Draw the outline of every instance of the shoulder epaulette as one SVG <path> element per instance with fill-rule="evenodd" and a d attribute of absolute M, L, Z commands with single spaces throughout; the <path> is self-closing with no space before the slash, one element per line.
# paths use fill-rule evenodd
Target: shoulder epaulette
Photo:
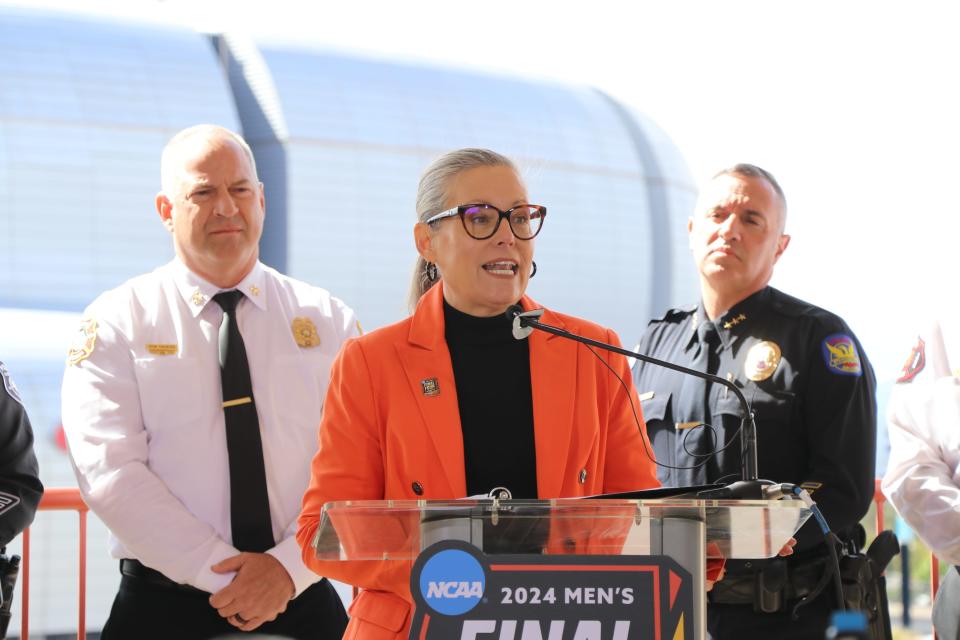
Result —
<path fill-rule="evenodd" d="M 792 316 L 815 315 L 826 313 L 824 310 L 812 304 L 800 299 L 782 292 L 770 286 L 770 297 L 771 307 L 775 310 L 786 315 Z"/>
<path fill-rule="evenodd" d="M 697 305 L 690 305 L 690 306 L 671 308 L 664 312 L 661 316 L 652 318 L 648 324 L 652 324 L 662 322 L 680 319 L 688 316 L 694 313 L 697 309 Z"/>

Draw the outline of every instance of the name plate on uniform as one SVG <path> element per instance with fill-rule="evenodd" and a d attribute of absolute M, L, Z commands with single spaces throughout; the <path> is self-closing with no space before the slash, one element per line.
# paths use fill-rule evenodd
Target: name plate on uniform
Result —
<path fill-rule="evenodd" d="M 416 605 L 409 639 L 414 640 L 519 640 L 534 638 L 545 640 L 669 640 L 693 638 L 693 577 L 668 556 L 530 555 L 486 555 L 474 547 L 459 541 L 443 541 L 429 547 L 418 556 L 411 577 L 411 589 Z"/>
<path fill-rule="evenodd" d="M 153 355 L 176 355 L 178 351 L 178 344 L 156 344 L 152 343 L 146 345 L 147 351 Z"/>

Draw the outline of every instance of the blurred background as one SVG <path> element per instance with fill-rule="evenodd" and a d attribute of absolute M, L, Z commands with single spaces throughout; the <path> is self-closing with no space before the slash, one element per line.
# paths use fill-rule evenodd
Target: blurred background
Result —
<path fill-rule="evenodd" d="M 529 293 L 546 305 L 614 327 L 625 344 L 635 344 L 649 319 L 667 307 L 696 301 L 697 282 L 686 245 L 685 225 L 700 182 L 720 168 L 745 160 L 775 173 L 787 193 L 792 244 L 777 267 L 773 285 L 843 315 L 860 338 L 877 372 L 880 414 L 924 318 L 952 293 L 957 222 L 953 202 L 960 105 L 955 69 L 960 47 L 955 10 L 946 3 L 646 2 L 382 2 L 68 1 L 0 2 L 0 360 L 7 362 L 33 420 L 44 482 L 49 486 L 75 486 L 59 424 L 59 387 L 65 352 L 83 309 L 97 294 L 172 258 L 172 246 L 153 209 L 162 145 L 178 129 L 204 121 L 241 131 L 253 147 L 267 195 L 267 224 L 261 248 L 264 262 L 332 291 L 355 309 L 367 330 L 404 318 L 406 285 L 413 263 L 413 199 L 419 172 L 439 153 L 461 146 L 486 146 L 514 157 L 525 171 L 531 199 L 550 208 L 547 225 L 537 242 L 538 273 Z M 34 528 L 30 627 L 37 638 L 76 632 L 76 525 L 70 513 L 43 513 Z M 929 636 L 929 554 L 902 526 L 897 532 L 910 544 L 911 581 L 902 584 L 897 561 L 887 575 L 899 638 Z M 103 526 L 90 519 L 88 629 L 102 625 L 119 578 L 115 562 L 107 557 Z M 880 422 L 878 477 L 886 464 L 885 422 Z M 902 585 L 910 585 L 910 619 L 903 620 Z"/>

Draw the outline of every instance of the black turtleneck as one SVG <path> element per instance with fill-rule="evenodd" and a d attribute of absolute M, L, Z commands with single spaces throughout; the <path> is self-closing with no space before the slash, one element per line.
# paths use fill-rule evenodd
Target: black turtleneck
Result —
<path fill-rule="evenodd" d="M 457 393 L 463 437 L 467 495 L 487 494 L 494 487 L 503 486 L 510 490 L 514 498 L 537 498 L 536 463 L 528 340 L 517 340 L 512 336 L 510 320 L 503 315 L 486 318 L 472 316 L 456 310 L 444 301 L 445 337 L 450 352 Z"/>

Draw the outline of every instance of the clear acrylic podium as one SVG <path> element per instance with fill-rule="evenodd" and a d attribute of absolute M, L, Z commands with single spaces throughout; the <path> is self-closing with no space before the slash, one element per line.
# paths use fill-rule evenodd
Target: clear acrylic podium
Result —
<path fill-rule="evenodd" d="M 499 500 L 485 498 L 442 501 L 412 500 L 352 501 L 327 503 L 313 545 L 319 559 L 330 561 L 381 560 L 416 560 L 422 551 L 441 541 L 462 541 L 484 553 L 486 557 L 515 554 L 559 556 L 667 556 L 685 570 L 692 580 L 691 634 L 686 636 L 699 640 L 706 637 L 705 559 L 712 556 L 738 560 L 774 557 L 811 514 L 800 500 L 703 500 L 676 498 L 646 500 L 597 498 L 540 500 Z M 661 637 L 680 637 L 665 629 Z"/>

